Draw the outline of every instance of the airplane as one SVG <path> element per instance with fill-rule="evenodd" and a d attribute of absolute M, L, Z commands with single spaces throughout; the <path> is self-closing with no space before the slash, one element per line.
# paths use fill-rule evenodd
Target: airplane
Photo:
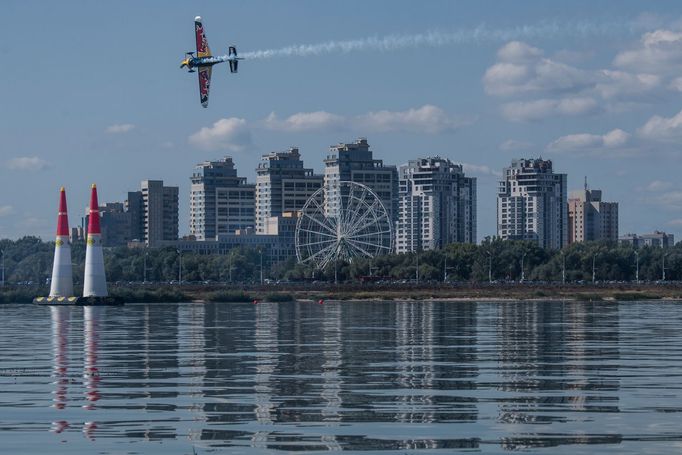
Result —
<path fill-rule="evenodd" d="M 196 57 L 194 52 L 185 52 L 185 60 L 182 60 L 180 68 L 187 67 L 190 73 L 195 72 L 195 67 L 198 73 L 200 100 L 203 107 L 207 108 L 208 102 L 212 68 L 216 64 L 229 61 L 230 73 L 237 73 L 238 67 L 238 61 L 243 59 L 237 56 L 237 50 L 235 46 L 229 46 L 228 55 L 224 56 L 213 56 L 208 45 L 202 22 L 202 18 L 198 15 L 195 19 L 196 53 Z"/>

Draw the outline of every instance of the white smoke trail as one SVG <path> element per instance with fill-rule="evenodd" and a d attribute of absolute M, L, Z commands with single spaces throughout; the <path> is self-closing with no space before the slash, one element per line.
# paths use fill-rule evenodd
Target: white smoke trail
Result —
<path fill-rule="evenodd" d="M 484 42 L 500 42 L 517 39 L 523 39 L 544 38 L 604 36 L 624 31 L 632 31 L 632 25 L 623 21 L 598 23 L 592 22 L 548 22 L 505 29 L 491 29 L 484 25 L 471 29 L 463 29 L 455 31 L 431 31 L 424 33 L 409 35 L 389 35 L 382 37 L 368 37 L 354 40 L 340 41 L 331 41 L 315 44 L 305 44 L 288 46 L 282 48 L 261 50 L 242 53 L 241 57 L 248 59 L 266 59 L 278 57 L 301 57 L 316 56 L 334 53 L 348 53 L 356 51 L 389 51 L 412 48 L 431 47 L 440 47 L 463 44 L 472 44 Z"/>

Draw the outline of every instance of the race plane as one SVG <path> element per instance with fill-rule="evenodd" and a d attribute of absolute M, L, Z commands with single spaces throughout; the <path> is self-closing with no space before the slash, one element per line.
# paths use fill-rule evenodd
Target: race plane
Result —
<path fill-rule="evenodd" d="M 237 57 L 237 50 L 235 46 L 229 46 L 228 55 L 220 56 L 213 56 L 209 48 L 203 26 L 201 16 L 196 16 L 195 21 L 196 51 L 196 57 L 194 52 L 187 52 L 184 59 L 181 63 L 180 68 L 188 67 L 188 72 L 195 72 L 196 68 L 198 73 L 200 100 L 203 107 L 206 108 L 208 103 L 211 75 L 213 65 L 228 61 L 231 73 L 237 73 L 238 67 L 238 61 L 243 59 Z"/>

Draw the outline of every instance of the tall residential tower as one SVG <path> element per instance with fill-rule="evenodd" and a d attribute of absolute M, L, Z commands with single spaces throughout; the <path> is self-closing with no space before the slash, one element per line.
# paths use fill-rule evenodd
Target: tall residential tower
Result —
<path fill-rule="evenodd" d="M 571 192 L 568 202 L 568 243 L 605 240 L 614 242 L 618 240 L 618 202 L 602 202 L 602 191 L 588 189 L 586 182 L 583 190 Z"/>
<path fill-rule="evenodd" d="M 206 161 L 197 165 L 191 179 L 190 204 L 190 234 L 195 236 L 197 240 L 215 240 L 218 235 L 227 234 L 232 234 L 237 230 L 253 228 L 255 224 L 255 185 L 246 183 L 246 178 L 238 176 L 232 158 L 228 156 L 218 161 Z"/>
<path fill-rule="evenodd" d="M 400 187 L 399 218 L 397 226 L 396 249 L 398 253 L 441 248 L 450 243 L 476 243 L 476 179 L 465 176 L 461 165 L 454 164 L 450 160 L 437 157 L 429 157 L 410 161 L 405 165 L 399 167 Z"/>
<path fill-rule="evenodd" d="M 554 174 L 551 161 L 539 159 L 514 159 L 510 167 L 504 168 L 502 179 L 499 183 L 497 202 L 497 235 L 506 240 L 524 240 L 537 242 L 540 247 L 558 249 L 567 244 L 568 235 L 567 222 L 567 174 Z"/>
<path fill-rule="evenodd" d="M 398 216 L 398 175 L 396 166 L 384 165 L 382 160 L 374 159 L 366 138 L 360 138 L 353 143 L 342 143 L 330 147 L 325 163 L 324 183 L 327 190 L 326 211 L 332 215 L 337 208 L 340 198 L 338 191 L 340 181 L 350 181 L 363 184 L 375 192 L 385 207 L 394 226 Z"/>
<path fill-rule="evenodd" d="M 263 155 L 261 161 L 256 169 L 256 233 L 261 234 L 267 234 L 266 225 L 270 217 L 278 217 L 287 212 L 295 212 L 301 209 L 312 194 L 323 185 L 323 176 L 314 174 L 312 169 L 304 168 L 298 148 L 290 148 L 287 152 L 274 152 Z"/>

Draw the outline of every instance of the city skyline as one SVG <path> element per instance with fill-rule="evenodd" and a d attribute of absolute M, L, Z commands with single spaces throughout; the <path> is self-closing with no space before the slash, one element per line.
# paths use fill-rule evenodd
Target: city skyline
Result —
<path fill-rule="evenodd" d="M 197 163 L 230 154 L 248 182 L 254 182 L 260 155 L 297 146 L 305 163 L 318 175 L 324 172 L 323 158 L 332 144 L 368 136 L 376 158 L 396 167 L 420 156 L 441 156 L 463 164 L 466 173 L 478 179 L 478 240 L 495 234 L 496 185 L 502 169 L 514 158 L 543 157 L 568 176 L 568 191 L 579 189 L 585 175 L 620 205 L 620 233 L 662 230 L 679 235 L 682 224 L 682 186 L 677 180 L 681 79 L 676 76 L 682 60 L 681 6 L 672 1 L 646 5 L 636 2 L 577 2 L 546 8 L 543 2 L 498 5 L 496 17 L 478 3 L 431 2 L 422 6 L 403 1 L 317 5 L 314 1 L 284 6 L 271 1 L 229 6 L 218 2 L 195 5 L 122 3 L 116 8 L 79 2 L 38 8 L 10 0 L 0 21 L 0 55 L 10 60 L 16 49 L 40 57 L 33 72 L 4 73 L 0 91 L 6 109 L 0 109 L 0 182 L 0 237 L 16 238 L 29 233 L 50 240 L 54 235 L 55 190 L 66 185 L 74 208 L 86 206 L 88 185 L 96 181 L 103 201 L 119 201 L 143 179 L 159 179 L 180 189 L 180 235 L 187 234 L 189 216 L 187 170 Z M 202 14 L 215 53 L 234 43 L 247 58 L 234 78 L 216 70 L 210 109 L 201 110 L 196 101 L 196 81 L 177 71 L 176 59 L 193 46 L 192 18 Z M 314 17 L 330 17 L 354 27 L 332 27 Z M 311 44 L 291 51 L 280 50 L 295 44 Z M 79 59 L 70 49 L 76 49 L 87 58 Z M 256 51 L 279 48 L 267 55 Z M 388 7 L 397 14 L 384 15 Z"/>

